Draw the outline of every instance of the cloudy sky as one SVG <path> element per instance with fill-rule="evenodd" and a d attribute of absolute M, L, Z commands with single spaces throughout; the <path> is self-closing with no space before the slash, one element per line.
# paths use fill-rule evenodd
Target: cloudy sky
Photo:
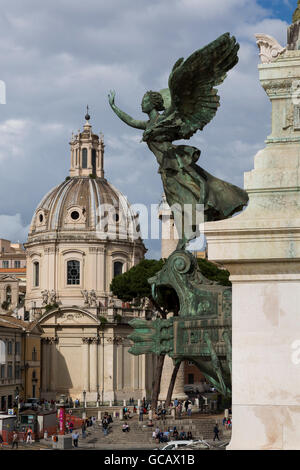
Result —
<path fill-rule="evenodd" d="M 154 157 L 144 143 L 140 143 L 141 133 L 128 127 L 113 114 L 107 102 L 107 94 L 110 89 L 116 89 L 116 104 L 137 119 L 146 119 L 140 108 L 141 98 L 147 89 L 158 90 L 167 86 L 167 79 L 173 65 L 179 57 L 186 57 L 227 31 L 235 35 L 241 46 L 239 63 L 219 89 L 221 106 L 216 117 L 204 130 L 191 139 L 191 144 L 199 147 L 202 152 L 199 164 L 215 175 L 243 187 L 243 173 L 252 169 L 254 154 L 264 146 L 264 141 L 270 130 L 270 104 L 258 80 L 257 66 L 259 59 L 254 33 L 266 33 L 275 37 L 282 45 L 286 45 L 286 30 L 296 6 L 297 0 L 147 0 L 43 0 L 11 0 L 2 6 L 0 18 L 0 79 L 6 83 L 6 104 L 0 104 L 0 237 L 25 241 L 32 214 L 44 194 L 65 179 L 69 170 L 69 142 L 72 131 L 76 131 L 83 126 L 86 103 L 90 105 L 91 123 L 95 132 L 103 131 L 105 142 L 105 170 L 107 179 L 122 191 L 132 203 L 156 204 L 161 199 L 162 187 Z M 159 241 L 146 241 L 149 257 L 159 257 Z"/>

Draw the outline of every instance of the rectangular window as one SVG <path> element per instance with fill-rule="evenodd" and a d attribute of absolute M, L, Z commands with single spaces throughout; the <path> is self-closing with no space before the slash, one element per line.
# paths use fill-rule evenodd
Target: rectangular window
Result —
<path fill-rule="evenodd" d="M 194 374 L 188 374 L 188 384 L 194 384 Z"/>
<path fill-rule="evenodd" d="M 88 149 L 84 148 L 82 150 L 82 168 L 85 169 L 87 168 L 87 150 Z"/>
<path fill-rule="evenodd" d="M 18 269 L 22 266 L 21 265 L 20 261 L 15 261 L 14 263 L 14 267 L 17 269 Z"/>
<path fill-rule="evenodd" d="M 38 287 L 39 285 L 39 264 L 38 262 L 34 262 L 33 266 L 34 286 L 34 287 Z"/>
<path fill-rule="evenodd" d="M 32 361 L 37 361 L 37 352 L 34 346 L 32 353 Z"/>
<path fill-rule="evenodd" d="M 4 269 L 8 269 L 9 267 L 9 261 L 4 261 L 2 262 L 2 266 Z"/>
<path fill-rule="evenodd" d="M 12 371 L 13 373 L 13 368 L 11 363 L 9 363 L 8 366 L 7 371 L 7 375 L 9 379 L 13 377 Z"/>
<path fill-rule="evenodd" d="M 3 379 L 5 378 L 5 366 L 6 365 L 2 364 L 0 370 L 0 378 Z"/>
<path fill-rule="evenodd" d="M 18 363 L 16 363 L 15 368 L 15 377 L 16 379 L 20 379 L 21 377 L 21 371 L 20 364 Z"/>
<path fill-rule="evenodd" d="M 16 342 L 15 345 L 15 353 L 16 355 L 20 355 L 21 350 L 20 343 L 21 342 Z"/>
<path fill-rule="evenodd" d="M 7 349 L 8 355 L 12 355 L 12 348 L 13 350 L 12 346 L 12 342 L 10 340 L 7 344 Z"/>
<path fill-rule="evenodd" d="M 75 260 L 70 260 L 72 261 L 68 261 L 67 266 L 67 284 L 70 285 L 79 285 L 80 283 L 80 262 Z"/>

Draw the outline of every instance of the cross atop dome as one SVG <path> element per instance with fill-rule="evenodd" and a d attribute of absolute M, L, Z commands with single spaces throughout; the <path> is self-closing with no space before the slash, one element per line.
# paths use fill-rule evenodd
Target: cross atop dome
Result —
<path fill-rule="evenodd" d="M 104 156 L 104 146 L 103 135 L 98 136 L 97 134 L 93 134 L 90 122 L 89 106 L 88 105 L 85 117 L 86 122 L 83 127 L 83 131 L 78 130 L 78 134 L 73 135 L 70 143 L 71 149 L 71 163 L 70 176 L 73 177 L 95 177 L 104 178 L 103 158 Z"/>

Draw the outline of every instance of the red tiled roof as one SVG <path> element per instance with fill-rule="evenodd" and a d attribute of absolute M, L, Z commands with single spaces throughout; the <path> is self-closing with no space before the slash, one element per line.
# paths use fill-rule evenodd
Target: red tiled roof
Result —
<path fill-rule="evenodd" d="M 26 268 L 0 268 L 0 273 L 15 273 L 26 274 Z"/>

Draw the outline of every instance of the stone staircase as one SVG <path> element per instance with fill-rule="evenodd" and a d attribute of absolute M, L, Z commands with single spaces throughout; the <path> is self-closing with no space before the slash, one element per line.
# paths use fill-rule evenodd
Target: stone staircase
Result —
<path fill-rule="evenodd" d="M 105 446 L 109 448 L 113 446 L 120 449 L 131 449 L 140 447 L 145 449 L 157 447 L 158 445 L 152 437 L 153 430 L 158 427 L 163 431 L 169 427 L 173 429 L 175 425 L 179 433 L 183 430 L 186 432 L 191 431 L 194 439 L 212 440 L 214 435 L 213 430 L 216 422 L 218 422 L 220 433 L 220 440 L 223 436 L 222 418 L 211 417 L 192 419 L 187 418 L 183 419 L 166 419 L 165 422 L 159 421 L 153 421 L 154 425 L 151 429 L 146 426 L 147 421 L 139 422 L 137 416 L 127 421 L 130 427 L 130 432 L 126 433 L 122 432 L 122 426 L 123 422 L 116 419 L 111 423 L 108 436 L 104 436 L 100 422 L 94 426 L 87 429 L 87 437 L 83 440 L 80 436 L 79 445 L 80 448 L 99 448 Z"/>

